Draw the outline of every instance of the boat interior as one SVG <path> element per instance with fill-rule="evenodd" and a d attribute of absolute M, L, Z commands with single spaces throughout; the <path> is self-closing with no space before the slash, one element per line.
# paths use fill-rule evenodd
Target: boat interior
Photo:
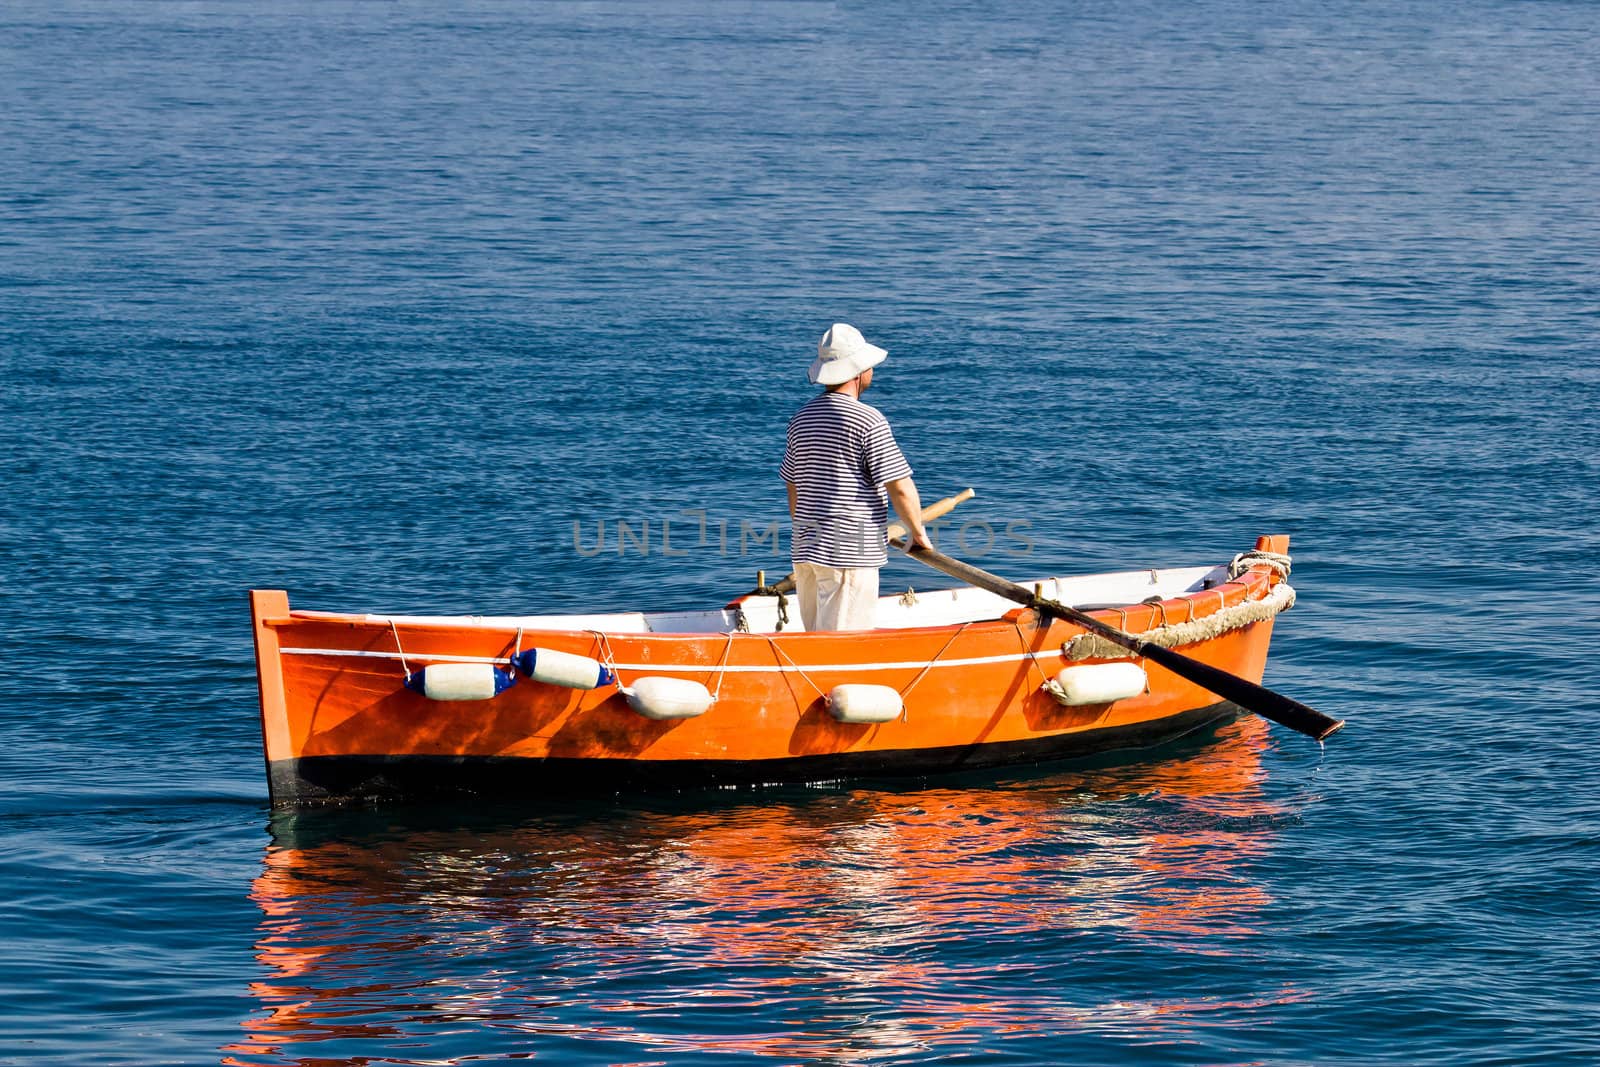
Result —
<path fill-rule="evenodd" d="M 783 597 L 748 595 L 721 608 L 711 610 L 520 616 L 462 616 L 366 615 L 364 621 L 404 625 L 630 633 L 724 633 L 740 629 L 758 633 L 792 633 L 804 630 L 795 596 Z M 1062 578 L 1037 578 L 1021 583 L 1046 597 L 1084 610 L 1172 598 L 1207 589 L 1228 581 L 1228 568 L 1224 566 L 1137 570 Z M 1019 605 L 984 589 L 960 587 L 951 589 L 890 591 L 878 598 L 877 629 L 904 629 L 950 625 L 999 619 Z M 333 613 L 295 612 L 301 616 L 351 618 Z"/>

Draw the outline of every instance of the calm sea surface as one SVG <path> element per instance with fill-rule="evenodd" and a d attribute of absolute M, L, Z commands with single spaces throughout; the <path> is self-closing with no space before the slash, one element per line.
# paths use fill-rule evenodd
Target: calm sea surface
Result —
<path fill-rule="evenodd" d="M 1600 4 L 1555 2 L 681 3 L 7 2 L 0 14 L 0 1057 L 7 1064 L 1115 1064 L 1594 1064 L 1600 1061 L 1600 796 L 1594 756 L 1600 545 Z M 891 350 L 870 397 L 890 418 L 928 499 L 976 487 L 940 544 L 1012 577 L 1223 560 L 1268 531 L 1293 535 L 1300 606 L 1279 620 L 1267 684 L 1351 722 L 1327 747 L 1248 718 L 1140 761 L 934 780 L 488 808 L 469 806 L 272 817 L 266 801 L 245 590 L 281 586 L 304 608 L 492 613 L 711 606 L 787 569 L 766 531 L 784 515 L 776 464 L 818 335 L 838 319 Z M 900 558 L 883 582 L 934 589 L 943 578 Z"/>

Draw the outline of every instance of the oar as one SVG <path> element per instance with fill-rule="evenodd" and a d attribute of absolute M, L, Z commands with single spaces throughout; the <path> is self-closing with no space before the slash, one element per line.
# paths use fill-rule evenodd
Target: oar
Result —
<path fill-rule="evenodd" d="M 922 519 L 925 524 L 946 515 L 958 505 L 973 498 L 975 491 L 970 487 L 959 493 L 939 500 L 922 509 Z M 761 587 L 753 595 L 786 595 L 795 592 L 795 575 L 791 573 L 772 587 Z M 890 541 L 907 536 L 908 531 L 903 524 L 897 522 L 887 526 L 886 535 Z"/>
<path fill-rule="evenodd" d="M 1113 627 L 1077 609 L 1040 596 L 1018 584 L 928 548 L 912 548 L 908 554 L 930 566 L 971 585 L 979 587 L 1048 615 L 1075 623 L 1256 714 L 1321 741 L 1343 727 L 1345 722 L 1328 716 L 1308 706 L 1249 681 Z M 892 542 L 897 548 L 908 549 L 903 537 Z"/>

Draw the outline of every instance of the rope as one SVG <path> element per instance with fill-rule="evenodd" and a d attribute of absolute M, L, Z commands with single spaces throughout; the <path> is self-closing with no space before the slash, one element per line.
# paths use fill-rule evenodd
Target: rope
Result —
<path fill-rule="evenodd" d="M 932 667 L 949 648 L 954 642 L 972 623 L 968 622 L 962 624 L 941 649 L 922 669 L 912 681 L 899 692 L 903 704 L 906 696 L 915 685 L 919 683 Z M 901 719 L 904 719 L 904 706 Z"/>
<path fill-rule="evenodd" d="M 1285 580 L 1289 577 L 1293 559 L 1288 555 L 1255 549 L 1235 555 L 1229 566 L 1228 571 L 1230 579 L 1236 578 L 1251 568 L 1261 566 L 1269 567 Z"/>
<path fill-rule="evenodd" d="M 1030 663 L 1039 674 L 1043 683 L 1046 687 L 1051 684 L 1053 680 L 1049 678 L 1038 664 L 1037 656 L 1031 653 L 1019 622 L 1013 618 L 1013 626 L 1019 638 L 1019 644 L 1025 653 L 1030 653 L 1027 658 Z"/>
<path fill-rule="evenodd" d="M 786 655 L 771 636 L 764 635 L 777 656 L 780 657 L 796 670 L 805 681 L 823 698 L 825 705 L 831 705 L 831 696 L 823 691 L 806 673 L 801 667 Z"/>
<path fill-rule="evenodd" d="M 597 638 L 597 648 L 602 666 L 609 670 L 619 691 L 624 690 L 614 656 L 604 632 L 597 630 L 589 630 Z"/>
<path fill-rule="evenodd" d="M 734 640 L 735 632 L 731 631 L 727 634 L 728 640 L 722 658 L 719 662 L 716 674 L 716 686 L 713 692 L 713 700 L 720 699 L 720 687 L 725 674 L 725 668 L 730 655 Z"/>
<path fill-rule="evenodd" d="M 1296 591 L 1286 583 L 1280 583 L 1265 597 L 1220 610 L 1191 622 L 1162 625 L 1135 635 L 1139 640 L 1170 649 L 1195 644 L 1270 618 L 1294 605 Z M 1137 654 L 1095 633 L 1085 633 L 1072 638 L 1063 644 L 1063 654 L 1071 661 L 1090 659 L 1137 659 Z"/>
<path fill-rule="evenodd" d="M 781 588 L 782 583 L 775 585 L 760 584 L 747 596 L 758 597 L 771 597 L 775 599 L 776 617 L 776 631 L 781 632 L 789 621 L 788 610 L 788 600 Z M 739 609 L 739 629 L 743 632 L 749 632 L 749 626 L 741 605 Z M 758 572 L 758 576 L 764 577 L 764 572 Z"/>
<path fill-rule="evenodd" d="M 409 669 L 394 620 L 391 617 L 390 623 L 398 654 L 399 654 L 403 670 L 408 678 L 411 673 Z"/>

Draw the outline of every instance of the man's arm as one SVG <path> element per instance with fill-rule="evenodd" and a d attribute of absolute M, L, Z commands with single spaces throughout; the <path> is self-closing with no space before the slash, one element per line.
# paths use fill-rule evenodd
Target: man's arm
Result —
<path fill-rule="evenodd" d="M 912 478 L 906 477 L 887 483 L 886 487 L 889 498 L 901 522 L 909 532 L 911 543 L 914 547 L 933 548 L 922 520 L 922 509 L 919 492 Z M 791 501 L 793 498 L 793 489 L 791 485 Z"/>
<path fill-rule="evenodd" d="M 797 504 L 797 492 L 795 483 L 786 481 L 786 485 L 788 501 L 788 506 L 791 522 L 794 520 Z"/>

